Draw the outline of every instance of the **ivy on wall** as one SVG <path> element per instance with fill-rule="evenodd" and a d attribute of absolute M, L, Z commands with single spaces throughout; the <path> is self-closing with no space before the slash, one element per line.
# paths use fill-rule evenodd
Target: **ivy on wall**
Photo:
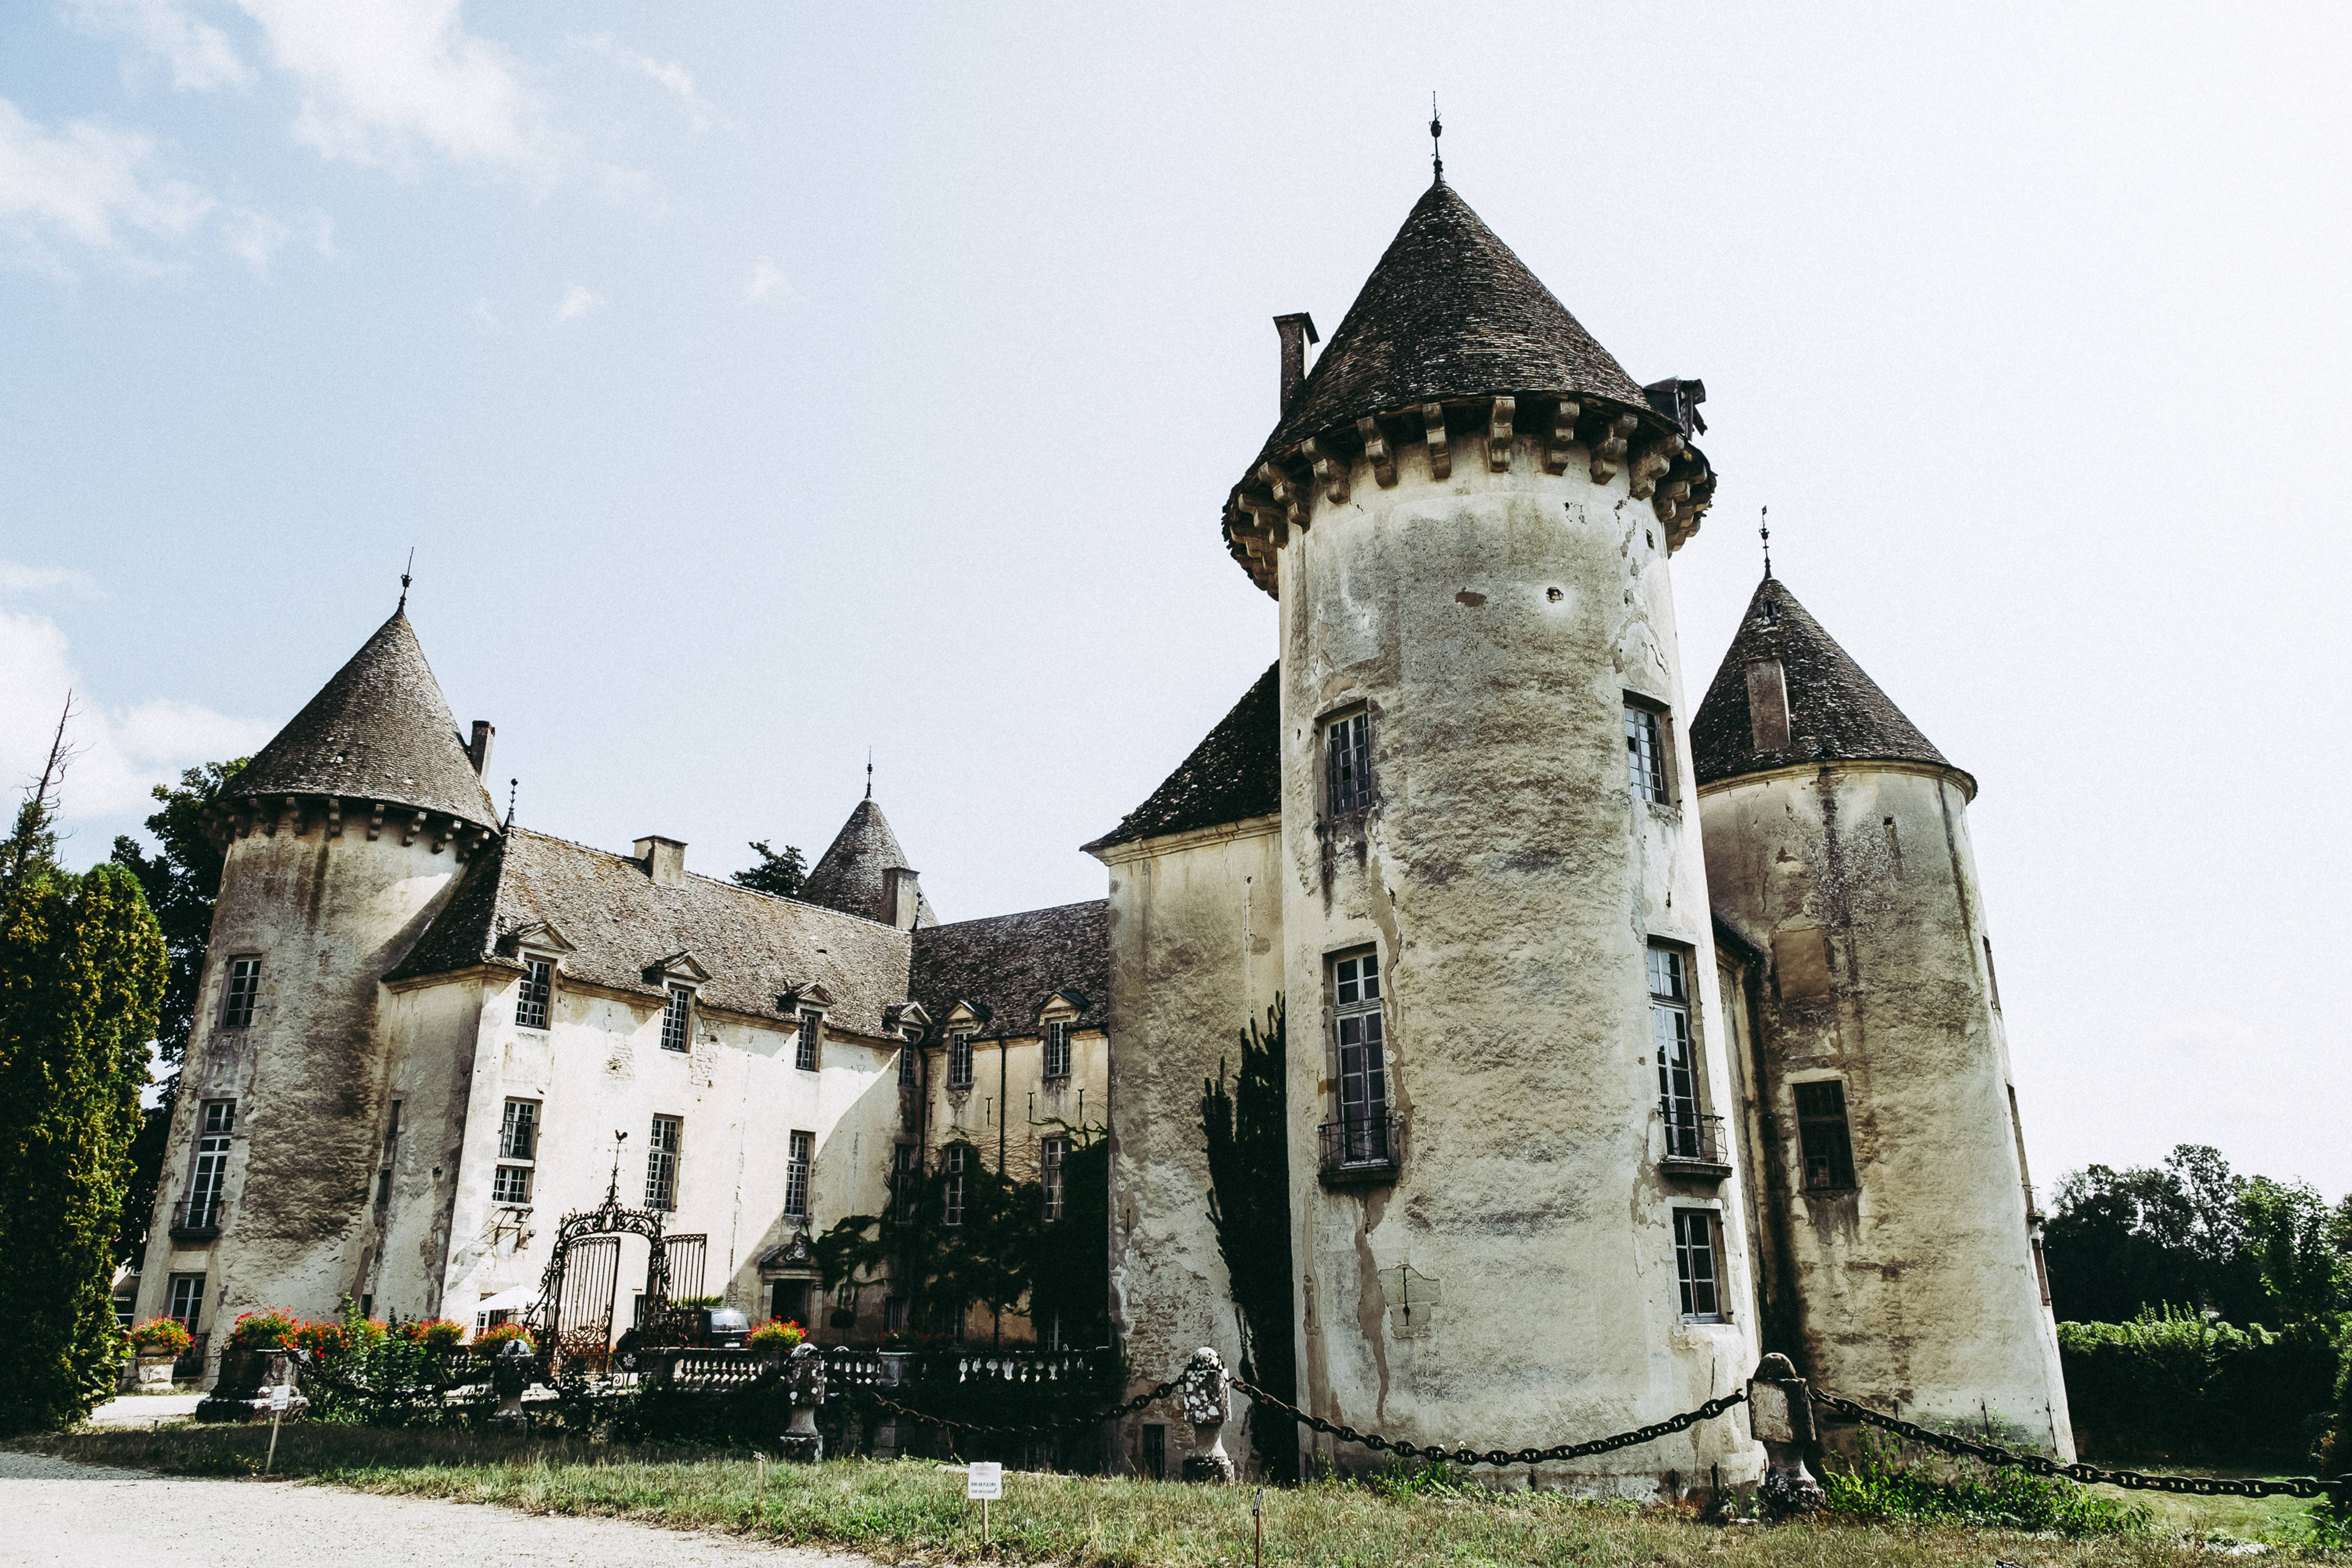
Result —
<path fill-rule="evenodd" d="M 1295 1316 L 1292 1291 L 1286 1098 L 1286 1011 L 1278 997 L 1261 1028 L 1255 1020 L 1238 1035 L 1239 1065 L 1228 1089 L 1223 1059 L 1217 1079 L 1205 1081 L 1201 1117 L 1211 1178 L 1210 1213 L 1242 1328 L 1242 1377 L 1287 1401 L 1296 1402 Z M 1249 1424 L 1251 1443 L 1267 1477 L 1285 1481 L 1297 1479 L 1297 1445 L 1292 1423 L 1280 1413 L 1253 1403 Z"/>

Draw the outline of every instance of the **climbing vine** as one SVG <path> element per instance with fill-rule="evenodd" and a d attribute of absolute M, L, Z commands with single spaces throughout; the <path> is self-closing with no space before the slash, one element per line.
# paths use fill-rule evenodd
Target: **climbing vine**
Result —
<path fill-rule="evenodd" d="M 1261 1028 L 1255 1019 L 1238 1035 L 1239 1062 L 1229 1090 L 1223 1059 L 1216 1080 L 1205 1080 L 1201 1116 L 1211 1177 L 1210 1215 L 1226 1268 L 1242 1329 L 1241 1371 L 1244 1379 L 1287 1401 L 1297 1398 L 1290 1233 L 1287 1119 L 1286 1099 L 1286 1011 L 1278 997 Z M 1297 1437 L 1287 1415 L 1254 1402 L 1249 1423 L 1252 1446 L 1267 1476 L 1281 1480 L 1297 1479 Z"/>

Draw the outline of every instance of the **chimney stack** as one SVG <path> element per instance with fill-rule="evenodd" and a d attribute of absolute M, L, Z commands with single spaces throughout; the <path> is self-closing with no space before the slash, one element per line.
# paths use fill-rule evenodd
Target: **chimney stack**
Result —
<path fill-rule="evenodd" d="M 488 721 L 478 720 L 471 723 L 471 740 L 467 749 L 469 761 L 478 776 L 486 776 L 495 733 L 494 726 Z"/>
<path fill-rule="evenodd" d="M 897 867 L 885 868 L 886 901 L 888 922 L 901 930 L 912 929 L 918 919 L 920 907 L 918 873 L 909 868 Z"/>
<path fill-rule="evenodd" d="M 1281 341 L 1280 409 L 1286 414 L 1306 374 L 1305 347 L 1320 341 L 1309 312 L 1295 312 L 1273 318 Z"/>
<path fill-rule="evenodd" d="M 686 879 L 684 862 L 685 842 L 659 836 L 650 836 L 635 841 L 635 852 L 637 858 L 646 864 L 650 879 L 657 887 L 680 887 Z"/>

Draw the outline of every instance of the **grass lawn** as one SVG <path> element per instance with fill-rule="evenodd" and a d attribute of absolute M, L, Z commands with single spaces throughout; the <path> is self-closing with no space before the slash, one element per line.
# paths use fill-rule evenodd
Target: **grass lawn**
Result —
<path fill-rule="evenodd" d="M 990 1546 L 982 1545 L 978 1506 L 962 1500 L 962 1477 L 927 1461 L 840 1460 L 815 1467 L 771 1466 L 763 1499 L 748 1458 L 471 1434 L 393 1431 L 299 1423 L 282 1429 L 276 1470 L 290 1479 L 371 1491 L 494 1504 L 542 1513 L 624 1516 L 654 1523 L 850 1548 L 886 1562 L 966 1562 L 985 1558 L 1109 1568 L 1239 1568 L 1252 1560 L 1251 1489 L 1008 1473 Z M 1579 1501 L 1556 1494 L 1391 1490 L 1338 1482 L 1267 1492 L 1265 1563 L 1376 1568 L 1474 1568 L 1480 1564 L 1666 1565 L 1723 1568 L 1842 1568 L 1880 1564 L 2147 1565 L 2214 1564 L 2217 1555 L 2182 1532 L 2270 1538 L 2273 1554 L 2317 1554 L 2301 1536 L 2302 1505 L 2168 1497 L 2150 1529 L 2075 1539 L 1955 1527 L 1811 1523 L 1770 1527 L 1708 1525 L 1677 1510 Z M 250 1475 L 258 1470 L 268 1428 L 182 1426 L 152 1430 L 87 1430 L 17 1445 L 76 1460 L 200 1474 Z"/>

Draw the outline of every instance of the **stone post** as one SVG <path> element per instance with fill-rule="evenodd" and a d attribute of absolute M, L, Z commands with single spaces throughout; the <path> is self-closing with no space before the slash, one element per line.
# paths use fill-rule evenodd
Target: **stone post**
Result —
<path fill-rule="evenodd" d="M 824 1404 L 826 1391 L 823 1353 L 815 1345 L 803 1342 L 787 1358 L 783 1378 L 792 1407 L 791 1426 L 780 1438 L 782 1457 L 793 1462 L 815 1463 L 824 1458 L 824 1440 L 815 1425 L 816 1410 Z"/>
<path fill-rule="evenodd" d="M 1751 1432 L 1765 1447 L 1769 1468 L 1759 1490 L 1759 1507 L 1773 1518 L 1789 1518 L 1810 1512 L 1821 1506 L 1824 1493 L 1804 1464 L 1805 1448 L 1814 1440 L 1815 1431 L 1808 1386 L 1783 1354 L 1764 1355 L 1748 1389 Z"/>
<path fill-rule="evenodd" d="M 1193 1447 L 1182 1462 L 1185 1479 L 1229 1483 L 1235 1479 L 1235 1467 L 1222 1444 L 1222 1428 L 1230 1413 L 1230 1381 L 1220 1357 L 1213 1348 L 1203 1347 L 1196 1351 L 1179 1379 L 1179 1397 L 1185 1418 L 1194 1426 Z"/>
<path fill-rule="evenodd" d="M 908 1369 L 915 1358 L 911 1352 L 885 1351 L 878 1352 L 881 1368 L 880 1385 L 892 1391 L 889 1396 L 894 1402 L 905 1402 L 904 1387 L 909 1381 Z M 874 1441 L 874 1458 L 893 1460 L 900 1456 L 902 1442 L 898 1417 L 896 1413 L 885 1410 L 877 1425 Z"/>

